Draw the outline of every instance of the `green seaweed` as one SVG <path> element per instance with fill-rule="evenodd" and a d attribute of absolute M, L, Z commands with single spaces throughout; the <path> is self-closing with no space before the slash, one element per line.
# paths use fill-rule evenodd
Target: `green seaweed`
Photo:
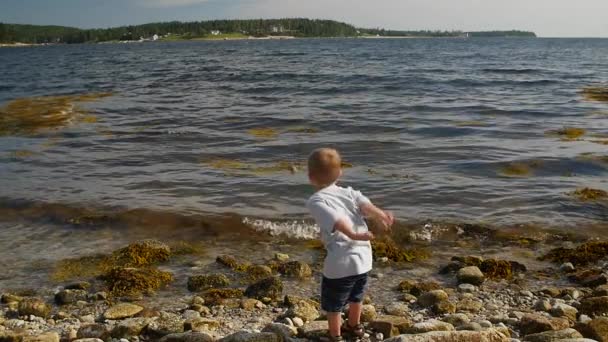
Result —
<path fill-rule="evenodd" d="M 159 289 L 163 286 L 173 281 L 173 275 L 169 272 L 163 271 L 153 268 L 137 268 L 115 267 L 107 271 L 100 277 L 105 283 L 110 293 L 115 296 L 122 296 L 137 295 L 141 293 L 146 294 L 150 294 Z"/>
<path fill-rule="evenodd" d="M 564 248 L 562 247 L 553 249 L 539 259 L 543 260 L 547 260 L 558 263 L 569 262 L 577 266 L 582 266 L 596 262 L 607 257 L 608 255 L 608 241 L 596 241 L 585 243 L 574 248 Z"/>

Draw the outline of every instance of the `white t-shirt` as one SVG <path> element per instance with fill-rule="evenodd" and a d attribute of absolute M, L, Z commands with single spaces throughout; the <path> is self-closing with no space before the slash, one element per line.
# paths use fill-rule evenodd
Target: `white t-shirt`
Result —
<path fill-rule="evenodd" d="M 343 217 L 352 223 L 352 230 L 356 233 L 362 233 L 369 230 L 359 208 L 361 204 L 370 203 L 369 199 L 362 195 L 360 191 L 353 190 L 351 187 L 345 188 L 333 184 L 318 191 L 310 197 L 307 203 L 307 207 L 320 228 L 321 238 L 327 251 L 327 255 L 324 262 L 323 275 L 330 279 L 334 279 L 363 274 L 372 270 L 372 249 L 369 241 L 358 241 L 352 240 L 342 233 L 334 230 L 334 224 Z"/>

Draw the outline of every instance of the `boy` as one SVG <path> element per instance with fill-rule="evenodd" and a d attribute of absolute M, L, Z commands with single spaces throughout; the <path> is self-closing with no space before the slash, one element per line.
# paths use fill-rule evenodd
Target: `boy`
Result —
<path fill-rule="evenodd" d="M 372 253 L 370 241 L 375 237 L 368 229 L 364 217 L 376 220 L 384 230 L 389 230 L 393 223 L 393 217 L 391 213 L 383 211 L 372 204 L 369 199 L 351 188 L 343 188 L 335 184 L 342 174 L 342 163 L 340 155 L 335 149 L 322 148 L 313 151 L 308 160 L 309 181 L 317 191 L 307 200 L 307 207 L 320 228 L 322 240 L 327 251 L 327 255 L 324 262 L 321 295 L 322 309 L 327 312 L 330 341 L 341 341 L 341 313 L 348 301 L 349 305 L 348 319 L 342 329 L 358 337 L 363 337 L 364 330 L 360 322 L 362 302 L 369 272 L 372 268 Z"/>

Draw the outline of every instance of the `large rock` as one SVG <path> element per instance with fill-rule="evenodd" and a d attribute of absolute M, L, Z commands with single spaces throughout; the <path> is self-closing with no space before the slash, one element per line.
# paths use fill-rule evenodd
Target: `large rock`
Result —
<path fill-rule="evenodd" d="M 39 335 L 29 336 L 24 336 L 22 342 L 58 342 L 60 341 L 60 337 L 58 333 L 56 332 L 47 332 Z M 0 341 L 4 341 L 1 336 Z"/>
<path fill-rule="evenodd" d="M 276 334 L 280 338 L 280 342 L 289 342 L 292 338 L 296 336 L 298 332 L 296 327 L 280 323 L 269 323 L 261 332 L 268 332 Z"/>
<path fill-rule="evenodd" d="M 586 331 L 588 331 L 589 335 L 584 337 L 592 338 L 600 342 L 608 342 L 608 317 L 598 317 L 589 322 L 587 325 Z"/>
<path fill-rule="evenodd" d="M 191 332 L 169 334 L 163 337 L 158 342 L 213 342 L 214 338 L 209 335 L 205 333 L 198 332 L 194 332 L 190 331 Z"/>
<path fill-rule="evenodd" d="M 77 338 L 81 339 L 86 338 L 97 338 L 105 340 L 110 336 L 110 332 L 106 326 L 102 324 L 92 323 L 94 324 L 89 324 L 83 325 L 79 328 L 77 334 Z"/>
<path fill-rule="evenodd" d="M 423 307 L 427 308 L 439 303 L 440 302 L 448 300 L 448 295 L 445 291 L 441 290 L 431 290 L 433 291 L 426 292 L 422 294 L 418 297 L 418 304 Z"/>
<path fill-rule="evenodd" d="M 423 322 L 415 323 L 414 325 L 407 329 L 407 332 L 411 334 L 416 334 L 425 333 L 433 331 L 453 331 L 456 329 L 449 323 L 434 319 L 431 319 Z"/>
<path fill-rule="evenodd" d="M 279 266 L 279 272 L 284 275 L 290 277 L 303 278 L 307 278 L 312 276 L 312 270 L 308 264 L 298 261 L 292 261 L 283 264 Z"/>
<path fill-rule="evenodd" d="M 592 297 L 584 299 L 581 302 L 580 311 L 582 314 L 600 316 L 608 314 L 608 296 L 603 296 L 601 297 Z"/>
<path fill-rule="evenodd" d="M 575 308 L 569 305 L 561 303 L 554 305 L 552 309 L 550 311 L 551 315 L 557 317 L 565 317 L 572 321 L 576 321 L 578 310 Z"/>
<path fill-rule="evenodd" d="M 477 285 L 481 285 L 485 279 L 484 275 L 478 267 L 474 266 L 469 266 L 460 269 L 457 274 L 457 277 L 459 284 L 466 283 Z"/>
<path fill-rule="evenodd" d="M 317 319 L 320 315 L 319 311 L 313 305 L 306 301 L 303 300 L 297 303 L 296 303 L 289 308 L 286 314 L 287 317 L 299 317 L 306 321 L 313 321 Z"/>
<path fill-rule="evenodd" d="M 111 336 L 118 339 L 124 338 L 128 338 L 138 336 L 142 333 L 151 320 L 151 318 L 137 317 L 135 318 L 128 318 L 118 322 L 113 328 L 111 332 Z"/>
<path fill-rule="evenodd" d="M 227 336 L 219 340 L 219 342 L 282 342 L 279 336 L 272 332 L 251 333 L 242 331 L 243 332 L 238 332 Z"/>
<path fill-rule="evenodd" d="M 405 333 L 412 325 L 412 321 L 408 318 L 399 316 L 384 315 L 382 316 L 378 316 L 374 321 L 369 324 L 370 328 L 378 332 L 380 332 L 386 337 L 390 337 L 398 335 L 401 333 Z"/>
<path fill-rule="evenodd" d="M 534 314 L 524 314 L 521 319 L 519 323 L 519 327 L 522 334 L 525 335 L 540 333 L 545 331 L 554 330 L 561 330 L 569 328 L 569 323 L 567 319 L 563 318 L 549 318 L 542 315 L 532 313 Z"/>
<path fill-rule="evenodd" d="M 368 323 L 366 322 L 371 322 L 375 320 L 377 316 L 377 314 L 376 310 L 374 306 L 370 304 L 364 304 L 366 305 L 362 305 L 361 320 L 361 322 Z"/>
<path fill-rule="evenodd" d="M 398 336 L 384 340 L 386 342 L 510 342 L 510 337 L 508 337 L 498 331 L 493 329 L 482 331 L 436 331 L 413 335 L 409 334 Z"/>
<path fill-rule="evenodd" d="M 282 296 L 283 288 L 283 284 L 281 280 L 276 277 L 269 277 L 251 285 L 246 289 L 245 294 L 247 297 L 254 298 L 259 300 L 263 300 L 266 298 L 273 300 L 278 300 Z"/>
<path fill-rule="evenodd" d="M 409 312 L 410 312 L 408 305 L 404 303 L 398 302 L 394 302 L 385 307 L 384 309 L 388 315 L 395 316 L 405 317 L 409 317 L 410 316 Z"/>
<path fill-rule="evenodd" d="M 569 328 L 568 329 L 553 331 L 547 331 L 540 333 L 533 334 L 527 335 L 524 339 L 524 341 L 529 342 L 546 342 L 561 341 L 564 339 L 582 338 L 583 336 L 577 331 L 573 329 Z"/>
<path fill-rule="evenodd" d="M 46 303 L 40 298 L 26 298 L 20 301 L 18 305 L 18 309 L 19 315 L 24 316 L 32 315 L 40 317 L 47 318 L 52 310 L 51 306 Z"/>
<path fill-rule="evenodd" d="M 446 300 L 447 301 L 442 301 L 437 303 L 432 306 L 432 311 L 436 314 L 438 315 L 451 314 L 455 313 L 457 308 L 456 305 Z"/>
<path fill-rule="evenodd" d="M 457 313 L 459 314 L 451 314 L 446 316 L 442 318 L 443 321 L 451 324 L 456 327 L 466 324 L 470 323 L 470 319 L 467 315 L 462 313 Z"/>
<path fill-rule="evenodd" d="M 110 320 L 117 320 L 132 317 L 144 310 L 144 308 L 138 305 L 133 304 L 129 303 L 120 303 L 111 307 L 104 312 L 104 318 Z"/>
<path fill-rule="evenodd" d="M 327 336 L 328 332 L 328 321 L 312 321 L 298 328 L 299 337 L 315 340 L 319 339 L 319 338 Z"/>
<path fill-rule="evenodd" d="M 226 275 L 222 274 L 214 274 L 210 275 L 197 275 L 189 277 L 187 284 L 188 290 L 194 292 L 202 291 L 207 290 L 213 288 L 221 288 L 229 286 L 230 281 Z"/>
<path fill-rule="evenodd" d="M 83 301 L 87 300 L 87 291 L 83 290 L 75 289 L 66 289 L 59 292 L 55 294 L 55 302 L 60 305 L 63 305 L 75 303 L 78 301 Z"/>
<path fill-rule="evenodd" d="M 158 318 L 150 322 L 147 326 L 146 330 L 146 334 L 153 338 L 160 338 L 170 334 L 180 333 L 184 332 L 184 321 L 181 316 L 173 313 L 163 311 Z"/>

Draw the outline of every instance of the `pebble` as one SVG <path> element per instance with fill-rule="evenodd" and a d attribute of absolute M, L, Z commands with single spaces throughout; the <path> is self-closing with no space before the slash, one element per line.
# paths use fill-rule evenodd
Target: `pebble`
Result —
<path fill-rule="evenodd" d="M 477 291 L 477 287 L 471 284 L 465 283 L 458 285 L 458 289 L 460 292 L 467 293 L 472 293 Z"/>
<path fill-rule="evenodd" d="M 304 321 L 300 318 L 299 317 L 295 317 L 293 318 L 292 319 L 293 325 L 297 327 L 302 327 L 304 325 Z"/>
<path fill-rule="evenodd" d="M 575 271 L 575 268 L 573 264 L 569 262 L 565 262 L 567 263 L 563 263 L 560 267 L 560 271 L 564 272 L 565 273 L 570 273 Z"/>

